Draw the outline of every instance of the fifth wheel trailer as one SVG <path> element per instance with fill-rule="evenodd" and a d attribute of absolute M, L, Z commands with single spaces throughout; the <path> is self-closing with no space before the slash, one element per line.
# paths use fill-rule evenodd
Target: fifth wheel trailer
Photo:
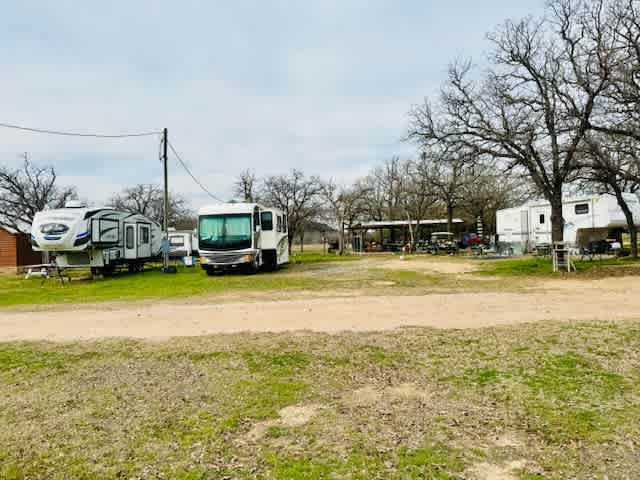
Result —
<path fill-rule="evenodd" d="M 564 241 L 567 245 L 575 247 L 587 245 L 590 241 L 611 238 L 621 239 L 621 233 L 628 227 L 625 216 L 614 195 L 603 194 L 569 198 L 563 200 Z M 548 245 L 552 244 L 551 233 L 551 207 L 549 202 L 542 200 L 528 202 L 522 206 L 496 211 L 496 222 L 498 241 L 509 246 L 516 254 L 530 251 L 541 245 Z M 625 193 L 624 197 L 632 212 L 636 222 L 640 222 L 640 201 L 635 194 Z"/>
<path fill-rule="evenodd" d="M 260 268 L 272 270 L 289 261 L 289 248 L 287 228 L 287 217 L 281 210 L 267 207 L 254 203 L 229 203 L 202 207 L 198 213 L 198 244 L 201 266 L 210 276 L 218 271 L 236 268 L 243 268 L 253 274 Z"/>
<path fill-rule="evenodd" d="M 31 231 L 31 241 L 34 250 L 54 253 L 57 266 L 61 268 L 82 267 L 90 267 L 93 273 L 108 274 L 113 272 L 118 265 L 126 265 L 130 271 L 140 271 L 145 262 L 161 257 L 162 232 L 160 224 L 142 215 L 115 210 L 111 208 L 96 208 L 88 207 L 76 201 L 71 201 L 63 208 L 37 212 L 34 218 Z"/>

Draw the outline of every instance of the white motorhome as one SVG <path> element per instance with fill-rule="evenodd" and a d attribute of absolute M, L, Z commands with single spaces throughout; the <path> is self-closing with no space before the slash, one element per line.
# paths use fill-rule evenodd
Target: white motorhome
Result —
<path fill-rule="evenodd" d="M 168 233 L 169 239 L 169 254 L 171 258 L 176 258 L 187 257 L 197 255 L 198 247 L 197 237 L 193 231 L 181 230 L 180 231 L 170 228 Z"/>
<path fill-rule="evenodd" d="M 64 208 L 37 212 L 34 218 L 31 231 L 31 239 L 34 250 L 54 253 L 56 263 L 60 268 L 81 267 L 90 267 L 94 274 L 108 274 L 113 272 L 117 265 L 127 265 L 130 271 L 140 271 L 145 262 L 161 257 L 162 232 L 159 224 L 142 215 L 119 211 L 109 208 L 98 208 L 88 207 L 76 201 L 70 201 Z"/>
<path fill-rule="evenodd" d="M 274 269 L 289 261 L 289 250 L 286 215 L 280 210 L 253 203 L 229 203 L 202 207 L 198 213 L 198 244 L 201 266 L 210 275 L 221 270 L 244 267 L 247 271 L 254 273 L 261 268 Z"/>
<path fill-rule="evenodd" d="M 621 233 L 625 230 L 627 225 L 625 216 L 613 195 L 603 194 L 568 198 L 563 201 L 564 241 L 568 246 L 579 247 L 587 246 L 590 241 L 612 238 L 621 239 Z M 496 225 L 499 242 L 509 245 L 515 253 L 531 251 L 540 245 L 548 245 L 552 244 L 551 231 L 551 208 L 549 202 L 542 200 L 528 202 L 522 206 L 496 211 Z M 623 194 L 635 218 L 640 220 L 640 203 L 636 194 Z"/>

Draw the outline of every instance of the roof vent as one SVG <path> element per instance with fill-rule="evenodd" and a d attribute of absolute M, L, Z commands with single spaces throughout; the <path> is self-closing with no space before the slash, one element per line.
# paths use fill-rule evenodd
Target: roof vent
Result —
<path fill-rule="evenodd" d="M 83 208 L 87 206 L 86 203 L 80 200 L 68 200 L 65 204 L 65 208 Z"/>

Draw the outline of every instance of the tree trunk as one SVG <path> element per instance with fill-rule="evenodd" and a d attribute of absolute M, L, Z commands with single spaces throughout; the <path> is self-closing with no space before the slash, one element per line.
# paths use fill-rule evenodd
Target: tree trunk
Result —
<path fill-rule="evenodd" d="M 303 253 L 304 251 L 304 238 L 305 232 L 303 228 L 300 232 L 299 236 L 300 244 L 300 253 Z"/>
<path fill-rule="evenodd" d="M 289 226 L 288 233 L 288 247 L 289 255 L 291 256 L 293 248 L 293 243 L 294 243 L 296 231 Z"/>
<path fill-rule="evenodd" d="M 453 229 L 453 221 L 454 209 L 452 205 L 447 205 L 447 232 L 452 233 Z"/>
<path fill-rule="evenodd" d="M 560 190 L 560 193 L 554 193 L 549 200 L 551 205 L 551 217 L 550 219 L 551 223 L 552 243 L 557 242 L 563 242 L 564 222 L 562 207 L 562 194 Z"/>
<path fill-rule="evenodd" d="M 410 250 L 412 253 L 415 245 L 415 240 L 413 228 L 411 221 L 411 218 L 409 214 L 407 214 L 408 226 L 410 237 L 411 248 Z"/>
<path fill-rule="evenodd" d="M 631 255 L 634 259 L 638 257 L 637 239 L 637 228 L 633 217 L 633 213 L 630 209 L 626 201 L 623 196 L 622 192 L 618 185 L 611 185 L 615 193 L 618 204 L 624 213 L 630 235 L 630 245 Z"/>
<path fill-rule="evenodd" d="M 338 246 L 338 252 L 341 257 L 344 253 L 345 236 L 344 235 L 344 219 L 341 218 L 339 222 L 338 241 L 339 245 Z"/>

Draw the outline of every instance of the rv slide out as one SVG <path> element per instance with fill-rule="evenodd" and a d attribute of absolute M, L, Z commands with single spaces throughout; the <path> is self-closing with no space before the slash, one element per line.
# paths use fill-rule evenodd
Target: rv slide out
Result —
<path fill-rule="evenodd" d="M 202 268 L 211 275 L 219 271 L 240 268 L 250 273 L 254 273 L 262 268 L 272 270 L 289 261 L 289 248 L 286 215 L 280 210 L 253 203 L 229 203 L 202 207 L 198 213 L 198 246 Z"/>
<path fill-rule="evenodd" d="M 34 250 L 48 252 L 54 255 L 57 266 L 61 268 L 89 267 L 94 274 L 111 274 L 118 265 L 126 265 L 130 271 L 140 271 L 145 262 L 160 258 L 162 250 L 162 230 L 158 223 L 142 215 L 115 210 L 111 208 L 92 208 L 73 201 L 66 204 L 65 208 L 41 211 L 36 214 L 31 229 L 31 242 Z"/>

